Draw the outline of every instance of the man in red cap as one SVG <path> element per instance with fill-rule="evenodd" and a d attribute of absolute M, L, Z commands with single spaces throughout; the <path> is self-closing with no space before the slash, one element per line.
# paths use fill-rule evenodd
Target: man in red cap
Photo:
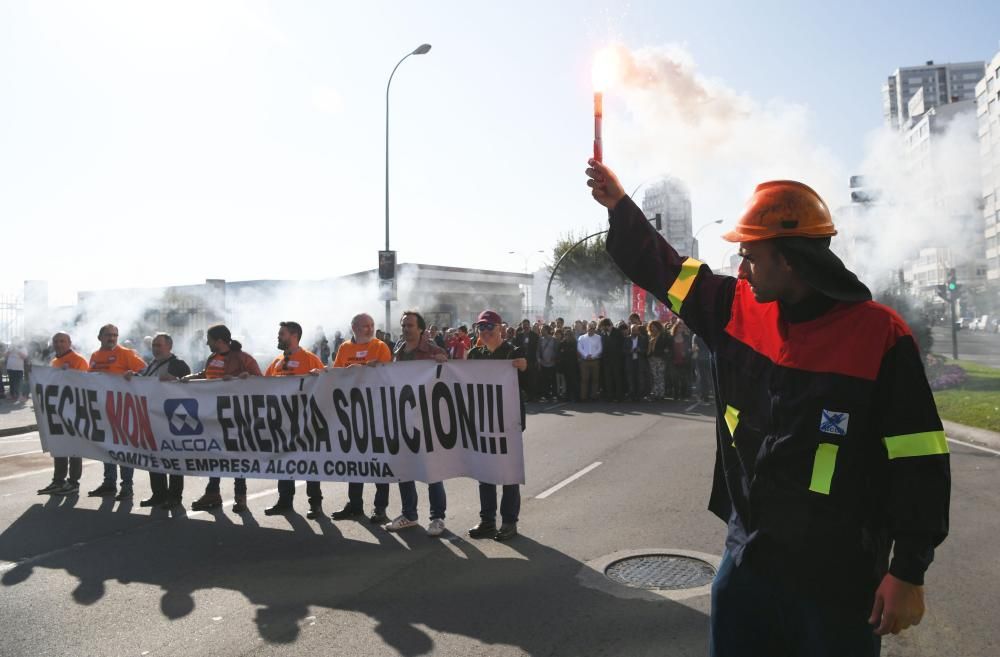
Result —
<path fill-rule="evenodd" d="M 715 477 L 709 508 L 729 525 L 724 556 L 712 590 L 711 653 L 717 657 L 786 654 L 835 657 L 879 655 L 881 634 L 896 633 L 920 622 L 924 612 L 923 576 L 948 531 L 950 469 L 947 443 L 915 342 L 905 322 L 893 310 L 872 301 L 870 292 L 828 247 L 836 231 L 825 203 L 810 187 L 794 181 L 772 181 L 758 186 L 737 226 L 724 238 L 739 243 L 742 260 L 738 278 L 714 275 L 704 263 L 681 256 L 656 232 L 607 167 L 591 159 L 587 174 L 594 199 L 609 209 L 608 252 L 629 278 L 668 304 L 714 353 L 718 417 Z"/>
<path fill-rule="evenodd" d="M 467 532 L 471 538 L 492 538 L 498 541 L 506 541 L 516 536 L 520 505 L 520 488 L 518 484 L 503 485 L 500 505 L 501 525 L 499 530 L 496 525 L 497 502 L 496 497 L 496 485 L 480 482 L 479 487 L 481 507 L 479 523 Z M 521 373 L 526 371 L 528 363 L 521 348 L 505 340 L 502 331 L 502 320 L 499 314 L 491 310 L 485 310 L 477 317 L 476 326 L 481 342 L 468 353 L 468 360 L 510 360 L 513 366 Z M 522 431 L 525 425 L 525 405 L 519 389 L 519 399 Z"/>

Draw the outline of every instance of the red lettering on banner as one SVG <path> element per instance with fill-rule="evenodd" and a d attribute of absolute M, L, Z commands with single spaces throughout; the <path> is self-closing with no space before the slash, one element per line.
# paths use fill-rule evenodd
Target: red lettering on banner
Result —
<path fill-rule="evenodd" d="M 108 418 L 112 428 L 114 444 L 130 444 L 134 447 L 141 447 L 154 451 L 158 449 L 150 424 L 146 397 L 136 397 L 128 393 L 116 393 L 108 391 L 106 401 L 106 407 Z"/>

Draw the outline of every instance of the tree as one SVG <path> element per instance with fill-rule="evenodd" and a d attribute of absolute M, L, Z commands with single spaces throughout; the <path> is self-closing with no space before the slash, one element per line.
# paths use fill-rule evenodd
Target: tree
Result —
<path fill-rule="evenodd" d="M 919 349 L 924 359 L 931 352 L 933 341 L 931 330 L 933 323 L 933 308 L 931 304 L 925 303 L 918 306 L 916 300 L 909 296 L 890 290 L 886 290 L 875 295 L 876 301 L 895 310 L 909 326 Z"/>
<path fill-rule="evenodd" d="M 607 253 L 605 235 L 596 236 L 577 246 L 582 236 L 567 235 L 559 240 L 553 250 L 553 262 L 559 264 L 555 277 L 561 285 L 573 294 L 588 300 L 597 314 L 606 302 L 618 295 L 628 280 Z M 567 251 L 570 252 L 560 264 L 560 260 Z"/>

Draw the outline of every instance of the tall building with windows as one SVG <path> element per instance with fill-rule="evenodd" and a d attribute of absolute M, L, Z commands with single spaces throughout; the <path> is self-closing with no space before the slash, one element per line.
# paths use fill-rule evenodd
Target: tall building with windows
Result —
<path fill-rule="evenodd" d="M 642 203 L 643 212 L 648 219 L 653 220 L 656 214 L 660 214 L 662 222 L 661 234 L 683 255 L 698 258 L 698 245 L 693 241 L 692 226 L 692 208 L 689 191 L 686 185 L 677 178 L 665 177 L 660 180 L 647 186 Z"/>
<path fill-rule="evenodd" d="M 980 159 L 982 176 L 983 208 L 986 266 L 986 275 L 990 291 L 996 295 L 992 298 L 1000 309 L 1000 53 L 998 51 L 986 67 L 985 76 L 976 86 L 977 133 L 980 149 Z"/>
<path fill-rule="evenodd" d="M 882 87 L 883 103 L 883 112 L 886 124 L 890 127 L 899 130 L 909 129 L 911 120 L 910 102 L 916 94 L 921 93 L 922 113 L 932 108 L 959 101 L 976 99 L 976 83 L 983 77 L 984 61 L 974 62 L 936 64 L 932 61 L 928 61 L 922 66 L 900 67 L 890 76 Z"/>

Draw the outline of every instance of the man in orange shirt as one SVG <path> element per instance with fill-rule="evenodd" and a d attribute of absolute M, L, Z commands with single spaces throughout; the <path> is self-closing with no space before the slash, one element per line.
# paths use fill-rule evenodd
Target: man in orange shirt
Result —
<path fill-rule="evenodd" d="M 43 489 L 37 490 L 38 494 L 65 495 L 76 494 L 79 490 L 79 482 L 82 472 L 82 459 L 78 457 L 53 457 L 54 463 L 54 476 L 52 482 Z M 60 332 L 53 335 L 51 340 L 55 357 L 50 361 L 50 366 L 55 369 L 72 369 L 86 372 L 89 368 L 87 360 L 73 349 L 71 339 L 67 333 Z M 67 470 L 69 477 L 67 481 Z"/>
<path fill-rule="evenodd" d="M 280 322 L 277 338 L 277 346 L 284 354 L 275 358 L 265 371 L 264 376 L 301 376 L 324 367 L 321 358 L 299 346 L 303 331 L 300 324 L 292 321 Z M 279 480 L 278 485 L 279 498 L 275 504 L 265 510 L 265 515 L 277 515 L 292 510 L 295 491 L 295 484 L 293 480 Z M 322 517 L 322 495 L 319 481 L 307 481 L 307 490 L 310 509 L 306 518 L 315 519 Z"/>
<path fill-rule="evenodd" d="M 370 315 L 362 313 L 353 317 L 351 325 L 353 336 L 352 340 L 343 343 L 338 351 L 333 367 L 347 367 L 392 362 L 392 353 L 388 345 L 374 337 L 374 320 Z M 349 500 L 342 509 L 331 514 L 334 520 L 356 519 L 364 515 L 363 506 L 363 483 L 350 482 L 348 486 L 348 494 Z M 389 519 L 385 512 L 388 505 L 389 491 L 389 484 L 376 484 L 376 492 L 373 512 L 369 519 L 373 524 L 380 525 L 388 523 Z"/>
<path fill-rule="evenodd" d="M 127 372 L 138 373 L 145 369 L 146 364 L 136 352 L 118 344 L 119 329 L 110 323 L 100 328 L 98 338 L 102 346 L 90 356 L 89 371 L 121 376 Z M 119 491 L 116 487 L 118 468 L 115 463 L 104 463 L 104 482 L 97 488 L 87 494 L 92 497 L 113 495 L 118 491 L 115 499 L 119 501 L 131 499 L 133 494 L 133 469 L 125 466 L 121 466 L 121 487 Z"/>

